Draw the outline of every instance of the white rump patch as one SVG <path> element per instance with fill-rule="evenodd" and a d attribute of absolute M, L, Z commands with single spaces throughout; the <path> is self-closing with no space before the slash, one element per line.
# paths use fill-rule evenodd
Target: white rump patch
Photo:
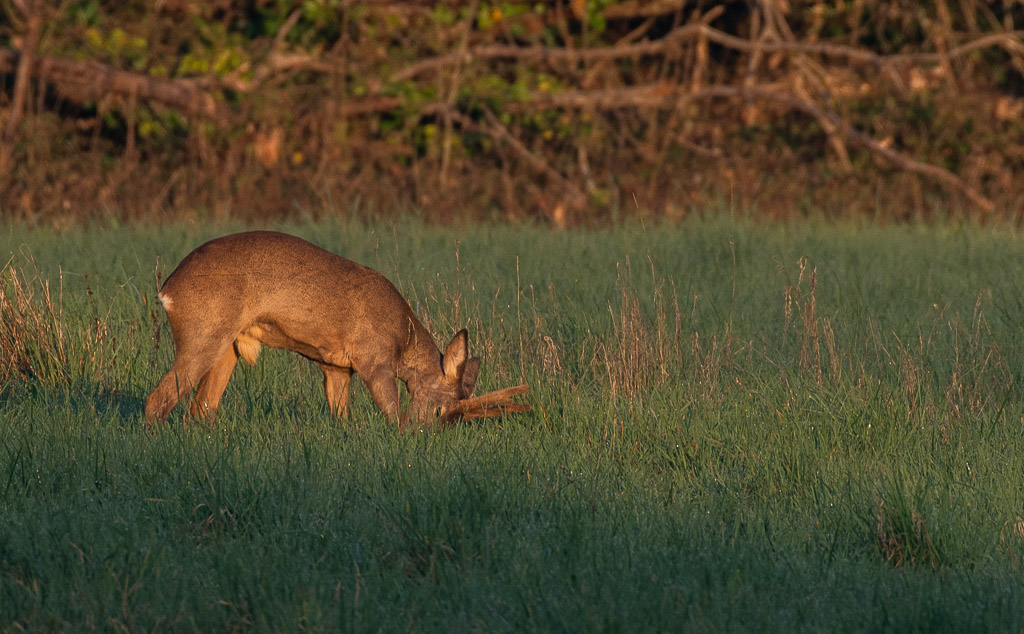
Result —
<path fill-rule="evenodd" d="M 172 300 L 170 296 L 160 292 L 157 297 L 163 307 L 165 311 L 170 311 L 172 304 Z"/>

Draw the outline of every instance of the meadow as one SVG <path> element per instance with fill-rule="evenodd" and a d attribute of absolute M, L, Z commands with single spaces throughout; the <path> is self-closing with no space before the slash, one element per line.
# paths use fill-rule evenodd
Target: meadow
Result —
<path fill-rule="evenodd" d="M 1008 227 L 804 223 L 764 224 L 721 216 L 671 224 L 562 232 L 525 225 L 426 226 L 413 220 L 277 225 L 388 275 L 441 343 L 465 325 L 482 363 L 479 392 L 527 381 L 534 411 L 439 432 L 397 434 L 355 381 L 350 420 L 329 416 L 316 367 L 293 353 L 265 350 L 257 366 L 238 365 L 214 427 L 187 419 L 180 405 L 164 427 L 144 428 L 143 400 L 173 359 L 170 332 L 154 299 L 159 281 L 202 240 L 243 228 L 227 224 L 32 230 L 8 225 L 0 236 L 3 271 L 0 301 L 0 629 L 152 631 L 821 631 L 1003 631 L 1024 629 L 1024 407 L 1021 323 L 1024 312 L 1024 238 Z"/>

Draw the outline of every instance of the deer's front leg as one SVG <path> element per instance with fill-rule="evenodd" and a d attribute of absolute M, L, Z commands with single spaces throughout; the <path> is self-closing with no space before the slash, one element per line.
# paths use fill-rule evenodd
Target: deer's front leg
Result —
<path fill-rule="evenodd" d="M 367 387 L 375 404 L 386 416 L 390 422 L 395 423 L 399 422 L 400 406 L 398 387 L 395 374 L 382 365 L 366 373 L 360 373 L 364 383 Z"/>
<path fill-rule="evenodd" d="M 342 368 L 321 363 L 320 366 L 323 372 L 325 392 L 329 408 L 332 414 L 347 419 L 349 415 L 349 390 L 352 368 Z"/>

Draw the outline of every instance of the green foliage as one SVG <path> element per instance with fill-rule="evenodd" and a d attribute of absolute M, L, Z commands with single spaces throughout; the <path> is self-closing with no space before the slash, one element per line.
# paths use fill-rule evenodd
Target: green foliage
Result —
<path fill-rule="evenodd" d="M 69 17 L 77 24 L 83 26 L 94 27 L 102 21 L 102 10 L 98 0 L 89 0 L 85 2 L 80 2 L 70 3 L 67 9 Z"/>
<path fill-rule="evenodd" d="M 175 113 L 171 112 L 160 115 L 147 111 L 142 111 L 139 115 L 137 132 L 140 138 L 146 141 L 153 141 L 159 143 L 164 143 L 185 131 L 187 127 L 181 117 Z"/>
<path fill-rule="evenodd" d="M 38 54 L 76 61 L 94 60 L 154 81 L 134 99 L 121 90 L 102 96 L 58 74 L 36 95 L 56 94 L 27 108 L 12 156 L 17 174 L 0 195 L 3 216 L 67 221 L 64 201 L 89 200 L 80 214 L 143 216 L 156 207 L 227 206 L 232 214 L 275 218 L 326 197 L 392 201 L 397 195 L 430 216 L 494 214 L 553 218 L 566 208 L 566 223 L 603 220 L 628 210 L 634 197 L 652 208 L 670 208 L 681 194 L 704 202 L 728 192 L 776 217 L 803 206 L 802 200 L 872 198 L 880 191 L 896 191 L 890 206 L 928 212 L 930 177 L 919 174 L 923 188 L 905 187 L 899 173 L 852 137 L 827 135 L 811 111 L 771 99 L 705 99 L 674 108 L 674 94 L 708 86 L 759 86 L 823 110 L 903 156 L 950 170 L 981 196 L 1005 202 L 1007 218 L 1017 212 L 1014 174 L 1021 169 L 1018 127 L 1019 54 L 988 37 L 1024 22 L 1019 7 L 968 0 L 950 8 L 935 4 L 786 2 L 770 17 L 761 3 L 674 4 L 616 1 L 437 3 L 356 3 L 326 0 L 207 3 L 70 0 L 47 13 Z M 759 28 L 782 19 L 795 47 L 855 47 L 863 53 L 908 55 L 897 63 L 873 65 L 845 55 L 798 50 L 754 54 Z M 0 24 L 0 44 L 17 49 L 27 24 L 11 4 Z M 989 44 L 939 64 L 919 57 L 984 37 Z M 698 21 L 749 47 L 692 38 Z M 463 180 L 462 199 L 428 194 L 455 173 Z M 458 111 L 437 141 L 438 114 L 451 107 Z M 848 158 L 858 174 L 834 169 Z M 280 149 L 312 160 L 287 161 Z M 492 113 L 512 136 L 494 127 Z M 589 197 L 595 205 L 570 204 Z"/>
<path fill-rule="evenodd" d="M 125 66 L 137 70 L 143 70 L 149 62 L 147 54 L 148 44 L 144 38 L 136 36 L 129 36 L 121 27 L 115 27 L 105 34 L 95 27 L 89 27 L 84 32 L 84 39 L 97 56 L 108 59 L 120 66 Z"/>
<path fill-rule="evenodd" d="M 533 413 L 434 433 L 401 436 L 388 426 L 357 384 L 351 421 L 334 421 L 326 412 L 317 371 L 295 354 L 265 350 L 257 366 L 237 368 L 215 427 L 183 422 L 180 410 L 166 426 L 144 430 L 141 401 L 171 361 L 169 330 L 153 302 L 156 284 L 195 245 L 234 228 L 194 224 L 153 229 L 97 228 L 55 233 L 8 228 L 6 247 L 21 271 L 30 252 L 40 273 L 17 279 L 35 292 L 0 322 L 0 343 L 15 314 L 56 319 L 64 345 L 50 372 L 26 374 L 0 388 L 0 628 L 38 629 L 483 630 L 1015 630 L 1024 626 L 1022 491 L 1024 395 L 1020 387 L 1021 237 L 1001 228 L 766 225 L 718 219 L 573 233 L 526 226 L 431 227 L 407 220 L 283 227 L 381 271 L 394 281 L 439 339 L 468 324 L 473 349 L 483 355 L 482 391 L 529 380 Z M 55 287 L 64 270 L 61 299 L 44 303 L 39 289 Z M 24 340 L 47 341 L 49 329 L 18 331 Z"/>

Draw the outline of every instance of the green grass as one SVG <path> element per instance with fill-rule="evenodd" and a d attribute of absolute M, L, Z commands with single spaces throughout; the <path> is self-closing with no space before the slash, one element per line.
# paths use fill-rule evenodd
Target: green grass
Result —
<path fill-rule="evenodd" d="M 527 227 L 430 228 L 411 222 L 284 227 L 387 274 L 441 339 L 468 324 L 473 348 L 484 356 L 480 392 L 529 381 L 534 412 L 439 433 L 397 435 L 357 385 L 351 421 L 331 420 L 321 393 L 319 372 L 295 354 L 266 351 L 257 366 L 236 369 L 215 427 L 185 422 L 181 406 L 165 426 L 145 431 L 141 403 L 173 358 L 166 321 L 153 307 L 157 281 L 200 241 L 236 228 L 89 229 L 57 233 L 9 228 L 0 245 L 12 253 L 0 306 L 0 576 L 0 628 L 19 629 L 454 631 L 821 630 L 1019 630 L 1024 627 L 1024 455 L 1021 330 L 1024 241 L 1006 229 L 760 225 L 717 219 L 664 227 L 562 233 Z"/>

